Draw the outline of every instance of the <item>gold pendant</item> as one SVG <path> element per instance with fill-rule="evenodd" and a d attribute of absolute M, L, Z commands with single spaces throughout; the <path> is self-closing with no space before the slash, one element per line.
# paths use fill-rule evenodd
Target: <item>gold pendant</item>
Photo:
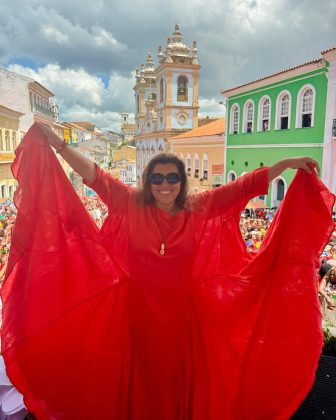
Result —
<path fill-rule="evenodd" d="M 160 254 L 163 256 L 165 253 L 165 246 L 163 241 L 161 244 Z"/>

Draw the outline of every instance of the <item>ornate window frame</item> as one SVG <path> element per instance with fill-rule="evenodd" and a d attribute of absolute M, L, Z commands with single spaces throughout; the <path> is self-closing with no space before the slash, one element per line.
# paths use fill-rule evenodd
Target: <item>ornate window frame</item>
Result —
<path fill-rule="evenodd" d="M 258 131 L 262 132 L 265 131 L 270 131 L 271 125 L 271 99 L 269 95 L 265 95 L 263 96 L 262 96 L 259 102 L 258 109 Z M 268 99 L 268 112 L 269 113 L 265 114 L 266 109 L 265 108 L 265 103 Z"/>
<path fill-rule="evenodd" d="M 240 116 L 240 108 L 239 104 L 235 103 L 231 106 L 230 115 L 230 134 L 239 134 Z"/>
<path fill-rule="evenodd" d="M 243 121 L 243 132 L 246 133 L 253 133 L 254 129 L 254 110 L 255 108 L 254 101 L 250 99 L 249 99 L 245 102 L 244 106 Z"/>
<path fill-rule="evenodd" d="M 283 130 L 290 129 L 291 121 L 291 112 L 292 98 L 291 93 L 287 90 L 283 90 L 278 94 L 276 102 L 276 108 L 275 129 L 278 130 Z M 288 95 L 288 98 L 287 113 L 284 113 L 283 104 L 283 100 L 286 95 Z M 287 128 L 281 128 L 282 122 L 281 118 L 285 118 L 287 117 L 288 119 Z"/>
<path fill-rule="evenodd" d="M 309 128 L 314 127 L 315 111 L 316 91 L 315 87 L 311 84 L 304 84 L 300 89 L 297 96 L 296 119 L 296 128 Z M 305 103 L 304 97 L 306 92 L 310 90 L 312 91 L 312 95 L 311 100 L 310 109 L 304 109 Z M 303 115 L 308 115 L 309 113 L 311 116 L 310 126 L 303 127 L 302 123 L 303 121 Z"/>

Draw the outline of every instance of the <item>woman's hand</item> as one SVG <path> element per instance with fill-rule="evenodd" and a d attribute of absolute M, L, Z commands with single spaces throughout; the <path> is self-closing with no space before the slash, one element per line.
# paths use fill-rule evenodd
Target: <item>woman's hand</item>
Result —
<path fill-rule="evenodd" d="M 294 157 L 292 158 L 284 159 L 269 167 L 268 180 L 270 182 L 281 174 L 287 169 L 302 169 L 306 171 L 306 172 L 310 174 L 314 171 L 318 173 L 320 172 L 320 168 L 317 162 L 313 158 L 309 157 Z"/>
<path fill-rule="evenodd" d="M 311 174 L 314 169 L 318 174 L 320 172 L 320 168 L 319 165 L 313 158 L 309 157 L 295 157 L 297 158 L 292 158 L 288 159 L 288 168 L 295 169 L 302 169 Z"/>
<path fill-rule="evenodd" d="M 45 138 L 51 146 L 55 148 L 55 149 L 59 149 L 65 141 L 55 133 L 50 127 L 45 124 L 39 123 L 35 124 L 39 127 L 43 134 Z"/>

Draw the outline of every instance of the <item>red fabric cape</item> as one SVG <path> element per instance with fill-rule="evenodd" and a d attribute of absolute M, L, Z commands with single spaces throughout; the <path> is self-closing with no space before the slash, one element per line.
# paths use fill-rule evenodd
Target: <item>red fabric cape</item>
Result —
<path fill-rule="evenodd" d="M 144 407 L 142 412 L 131 411 L 130 378 L 134 377 L 131 354 L 136 351 L 128 326 L 129 305 L 137 303 L 129 299 L 128 277 L 118 262 L 118 246 L 113 246 L 113 253 L 107 251 L 104 240 L 83 206 L 38 127 L 33 126 L 19 146 L 12 170 L 19 183 L 15 198 L 18 213 L 14 230 L 6 279 L 0 293 L 3 301 L 2 350 L 9 378 L 24 396 L 26 407 L 40 419 L 90 419 L 95 418 L 152 420 L 150 407 Z M 257 255 L 252 258 L 243 247 L 238 224 L 240 214 L 229 220 L 219 217 L 205 225 L 200 239 L 188 304 L 188 333 L 189 350 L 188 363 L 189 379 L 177 408 L 164 407 L 159 419 L 171 420 L 268 419 L 286 419 L 295 411 L 312 385 L 323 342 L 321 327 L 321 313 L 317 296 L 316 271 L 321 253 L 334 227 L 331 216 L 334 197 L 316 176 L 298 171 Z"/>

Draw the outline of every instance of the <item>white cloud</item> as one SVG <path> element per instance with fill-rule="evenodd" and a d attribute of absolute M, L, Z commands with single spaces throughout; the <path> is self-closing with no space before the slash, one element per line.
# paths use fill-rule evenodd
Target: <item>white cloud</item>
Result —
<path fill-rule="evenodd" d="M 65 44 L 69 43 L 69 37 L 61 32 L 56 28 L 55 28 L 50 25 L 42 25 L 41 30 L 41 32 L 45 34 L 46 36 L 46 38 L 54 39 L 58 44 Z"/>
<path fill-rule="evenodd" d="M 55 94 L 56 100 L 59 106 L 61 120 L 78 120 L 80 116 L 82 120 L 85 116 L 89 117 L 98 124 L 102 124 L 99 128 L 118 131 L 120 127 L 120 113 L 124 107 L 130 112 L 134 108 L 132 87 L 134 83 L 133 73 L 125 76 L 114 72 L 110 77 L 107 87 L 105 87 L 102 79 L 97 76 L 90 74 L 82 68 L 76 69 L 61 69 L 58 64 L 48 64 L 47 66 L 41 67 L 36 70 L 18 65 L 12 65 L 8 66 L 8 70 L 25 75 L 39 82 L 49 90 Z"/>
<path fill-rule="evenodd" d="M 204 98 L 200 98 L 199 103 L 200 107 L 199 114 L 200 117 L 205 117 L 207 116 L 212 117 L 216 117 L 221 118 L 225 117 L 225 107 L 223 102 L 224 100 L 223 98 L 219 99 L 213 98 L 208 99 Z"/>
<path fill-rule="evenodd" d="M 98 46 L 112 46 L 114 49 L 118 50 L 122 50 L 126 49 L 126 46 L 119 42 L 114 38 L 112 34 L 100 27 L 93 26 L 92 30 L 93 38 L 96 42 Z"/>

